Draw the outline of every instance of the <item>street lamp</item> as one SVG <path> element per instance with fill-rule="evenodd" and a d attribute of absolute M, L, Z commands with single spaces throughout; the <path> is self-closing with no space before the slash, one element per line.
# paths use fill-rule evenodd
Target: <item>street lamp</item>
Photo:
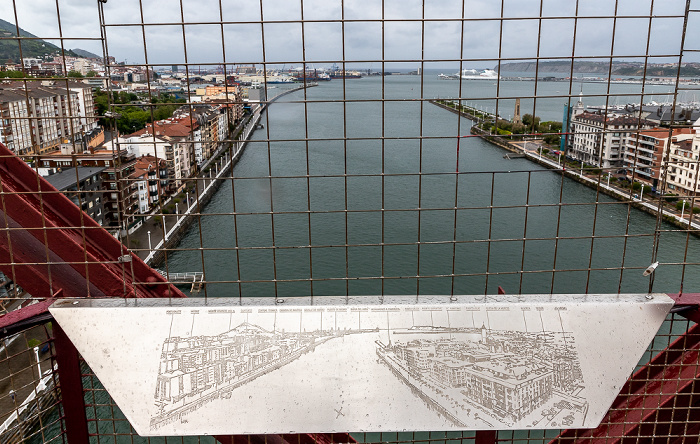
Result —
<path fill-rule="evenodd" d="M 149 251 L 152 251 L 151 236 L 151 230 L 147 231 L 148 239 Z"/>
<path fill-rule="evenodd" d="M 681 218 L 682 222 L 684 218 L 684 211 L 686 203 L 686 202 L 684 199 L 682 202 L 682 207 Z"/>
<path fill-rule="evenodd" d="M 33 348 L 37 362 L 38 376 L 40 382 L 42 375 L 40 363 L 39 352 L 39 348 L 38 346 Z"/>

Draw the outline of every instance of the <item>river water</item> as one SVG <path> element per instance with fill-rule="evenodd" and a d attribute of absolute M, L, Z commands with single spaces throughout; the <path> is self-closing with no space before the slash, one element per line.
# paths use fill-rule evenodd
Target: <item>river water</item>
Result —
<path fill-rule="evenodd" d="M 233 171 L 234 181 L 227 180 L 203 211 L 201 222 L 192 224 L 177 251 L 169 254 L 169 271 L 206 271 L 208 297 L 317 295 L 495 293 L 499 285 L 512 293 L 646 292 L 650 283 L 639 268 L 620 271 L 621 266 L 645 268 L 650 264 L 654 243 L 655 218 L 523 159 L 504 160 L 505 151 L 477 138 L 460 139 L 459 175 L 453 174 L 457 167 L 458 116 L 430 104 L 411 99 L 459 96 L 459 82 L 439 81 L 433 73 L 422 80 L 417 76 L 372 77 L 344 82 L 336 80 L 286 96 L 271 106 L 263 119 L 265 130 L 258 130 Z M 654 291 L 671 292 L 678 290 L 684 267 L 667 263 L 700 263 L 697 240 L 682 233 L 663 231 L 659 238 L 659 267 L 655 274 Z M 492 82 L 462 82 L 461 97 L 470 97 L 469 104 L 493 111 L 493 100 L 475 100 L 496 95 Z M 537 99 L 536 114 L 546 120 L 560 120 L 565 99 Z M 501 82 L 500 97 L 534 96 L 534 82 Z M 105 391 L 96 391 L 95 402 L 102 405 L 89 412 L 90 417 L 123 419 L 118 409 L 110 406 Z M 612 92 L 632 96 L 611 98 L 610 103 L 639 102 L 640 85 L 613 85 Z M 428 438 L 429 433 L 389 434 L 356 434 L 357 439 L 367 441 Z M 127 421 L 104 421 L 90 431 L 107 434 L 130 432 Z M 568 82 L 540 83 L 537 96 L 568 94 Z M 684 278 L 686 290 L 698 289 L 698 265 L 687 265 Z M 671 87 L 647 87 L 648 100 L 664 101 Z M 583 84 L 584 95 L 606 94 L 606 84 Z M 507 117 L 514 101 L 505 98 L 499 105 L 499 113 Z M 543 436 L 545 432 L 515 432 L 515 438 Z M 470 121 L 461 119 L 460 134 L 469 135 Z M 604 96 L 585 98 L 587 104 L 604 104 Z M 532 112 L 533 101 L 523 99 L 522 112 Z M 124 435 L 114 441 L 119 442 L 146 441 Z M 59 432 L 54 423 L 47 433 L 52 436 Z M 187 437 L 184 442 L 200 442 L 198 437 Z M 234 251 L 235 246 L 259 248 Z M 234 194 L 237 218 L 232 217 Z M 484 272 L 499 273 L 486 279 Z M 314 141 L 280 141 L 309 138 Z M 382 114 L 381 97 L 387 100 Z M 458 211 L 454 211 L 456 190 Z M 307 149 L 309 179 L 307 188 Z"/>
<path fill-rule="evenodd" d="M 499 285 L 509 292 L 533 293 L 626 292 L 648 291 L 649 281 L 640 271 L 651 263 L 656 219 L 524 159 L 505 160 L 505 151 L 475 137 L 459 140 L 459 175 L 453 174 L 457 165 L 458 116 L 416 98 L 458 97 L 461 82 L 440 80 L 433 74 L 424 76 L 390 76 L 326 82 L 305 91 L 290 94 L 271 105 L 263 121 L 266 129 L 257 131 L 233 172 L 235 181 L 227 180 L 204 210 L 200 223 L 193 223 L 176 252 L 169 254 L 169 271 L 206 271 L 207 297 L 320 295 L 494 293 Z M 678 291 L 684 267 L 665 263 L 698 262 L 700 255 L 692 237 L 685 260 L 686 234 L 661 232 L 654 291 Z M 461 94 L 472 105 L 493 111 L 493 100 L 475 100 L 495 96 L 497 86 L 489 81 L 464 81 Z M 536 114 L 544 120 L 560 120 L 566 98 L 536 99 Z M 502 81 L 499 97 L 520 97 L 534 94 L 534 81 Z M 613 84 L 612 93 L 630 95 L 610 97 L 610 103 L 640 102 L 641 84 Z M 607 85 L 585 83 L 582 87 L 586 104 L 604 104 Z M 568 82 L 542 82 L 538 86 L 537 96 L 567 95 Z M 670 86 L 647 86 L 647 100 L 663 101 L 672 90 Z M 685 269 L 686 290 L 697 285 L 697 265 Z M 499 115 L 512 113 L 512 99 L 499 101 Z M 469 135 L 470 122 L 462 118 L 459 131 Z M 522 110 L 532 112 L 533 101 L 522 99 Z M 232 217 L 234 193 L 237 216 Z M 386 99 L 383 117 L 381 99 Z"/>

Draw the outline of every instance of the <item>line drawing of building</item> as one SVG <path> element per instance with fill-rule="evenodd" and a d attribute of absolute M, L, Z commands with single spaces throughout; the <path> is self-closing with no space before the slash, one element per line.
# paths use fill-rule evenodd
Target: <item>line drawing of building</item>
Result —
<path fill-rule="evenodd" d="M 452 327 L 439 323 L 407 327 L 390 318 L 398 313 L 385 313 L 386 319 L 380 323 L 363 321 L 361 312 L 347 314 L 353 321 L 338 325 L 336 316 L 334 324 L 325 325 L 320 313 L 321 325 L 308 330 L 299 323 L 294 332 L 278 327 L 263 329 L 264 319 L 245 321 L 219 334 L 169 336 L 163 340 L 154 397 L 158 412 L 150 421 L 152 431 L 175 421 L 187 421 L 186 417 L 211 401 L 231 399 L 233 390 L 274 371 L 278 380 L 295 376 L 278 370 L 327 342 L 341 356 L 351 351 L 343 349 L 342 341 L 329 341 L 348 335 L 372 335 L 370 348 L 353 349 L 351 353 L 375 353 L 377 358 L 371 371 L 389 371 L 409 388 L 415 399 L 459 427 L 468 427 L 472 420 L 491 425 L 508 426 L 524 422 L 531 427 L 557 416 L 564 425 L 583 425 L 589 402 L 582 396 L 585 386 L 574 338 L 566 331 L 501 329 L 486 327 Z"/>
<path fill-rule="evenodd" d="M 443 336 L 449 330 L 434 332 L 424 332 L 417 338 L 391 344 L 377 343 L 377 355 L 400 379 L 420 393 L 419 397 L 440 410 L 451 404 L 459 410 L 467 411 L 475 404 L 502 422 L 513 423 L 521 420 L 552 399 L 556 392 L 566 397 L 585 389 L 578 359 L 573 346 L 573 339 L 567 333 L 551 332 L 528 333 L 504 330 L 489 330 L 483 324 L 480 329 L 450 329 L 450 333 L 468 335 L 480 339 L 431 338 L 431 336 Z M 463 423 L 446 409 L 442 413 L 458 425 Z M 579 400 L 579 410 L 585 411 L 585 403 Z"/>

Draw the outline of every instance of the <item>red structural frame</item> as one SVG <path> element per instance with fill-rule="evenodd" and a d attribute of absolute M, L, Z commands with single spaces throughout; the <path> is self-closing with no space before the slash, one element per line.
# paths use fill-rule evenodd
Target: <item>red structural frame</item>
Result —
<path fill-rule="evenodd" d="M 0 221 L 6 232 L 0 236 L 0 269 L 8 276 L 35 297 L 48 297 L 62 289 L 64 297 L 184 297 L 183 293 L 168 283 L 163 276 L 153 270 L 50 184 L 0 143 L 0 175 L 2 179 L 0 191 Z"/>
<path fill-rule="evenodd" d="M 7 235 L 0 235 L 0 269 L 36 298 L 45 300 L 0 317 L 0 339 L 50 319 L 48 308 L 56 297 L 185 297 L 182 293 L 146 264 L 37 174 L 24 162 L 0 143 L 0 223 L 4 223 Z M 629 379 L 599 427 L 591 430 L 565 430 L 554 441 L 615 443 L 630 440 L 669 442 L 669 433 L 682 439 L 685 434 L 699 434 L 700 430 L 697 419 L 689 425 L 691 412 L 700 410 L 700 384 L 695 383 L 700 377 L 700 326 L 695 325 Z M 59 326 L 54 324 L 54 340 L 68 440 L 73 444 L 88 444 L 89 438 L 78 352 Z M 348 433 L 317 434 L 246 436 L 215 436 L 223 444 L 326 444 L 356 442 Z M 676 302 L 675 311 L 697 324 L 700 320 L 700 293 L 669 294 Z M 497 431 L 480 431 L 475 434 L 475 444 L 495 443 L 499 439 Z M 501 287 L 498 294 L 506 294 Z"/>

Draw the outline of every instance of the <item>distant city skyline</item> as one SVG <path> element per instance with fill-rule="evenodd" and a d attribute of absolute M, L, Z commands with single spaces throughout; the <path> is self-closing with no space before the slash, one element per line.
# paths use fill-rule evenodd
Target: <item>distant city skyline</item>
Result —
<path fill-rule="evenodd" d="M 615 27 L 613 55 L 618 60 L 641 61 L 647 52 L 647 30 L 649 26 L 650 0 L 619 0 L 616 15 L 614 2 L 599 0 L 578 2 L 578 19 L 538 19 L 541 5 L 543 17 L 576 16 L 576 1 L 533 0 L 505 1 L 502 16 L 500 2 L 481 0 L 465 0 L 464 36 L 461 22 L 462 10 L 462 0 L 427 1 L 371 0 L 302 0 L 296 2 L 265 0 L 261 3 L 242 0 L 222 1 L 224 14 L 220 13 L 219 0 L 182 1 L 168 0 L 141 2 L 137 0 L 108 1 L 104 6 L 106 24 L 131 24 L 135 26 L 108 27 L 106 33 L 109 55 L 132 64 L 148 64 L 185 64 L 182 18 L 188 23 L 205 23 L 184 26 L 188 64 L 219 64 L 226 58 L 227 64 L 261 62 L 284 65 L 299 65 L 301 61 L 321 67 L 344 59 L 349 67 L 381 69 L 381 59 L 389 69 L 415 68 L 416 61 L 425 60 L 425 68 L 453 69 L 461 58 L 467 68 L 490 68 L 497 64 L 500 43 L 500 57 L 525 59 L 538 57 L 538 40 L 540 57 L 571 57 L 576 24 L 576 57 L 609 57 Z M 65 49 L 80 48 L 102 55 L 101 36 L 97 7 L 79 0 L 58 0 L 61 28 L 59 33 L 56 0 L 37 0 L 33 2 L 19 2 L 0 8 L 0 17 L 12 23 L 16 21 L 24 30 L 60 45 L 53 37 L 63 36 Z M 651 62 L 674 62 L 679 51 L 683 19 L 670 17 L 684 14 L 685 0 L 655 0 L 648 52 Z M 685 47 L 700 39 L 700 28 L 688 23 Z M 264 21 L 264 58 L 260 26 L 261 14 Z M 697 61 L 696 53 L 688 53 L 684 62 Z M 222 21 L 238 23 L 223 25 L 224 52 L 222 45 Z M 144 23 L 159 23 L 155 26 L 141 27 L 142 15 Z M 621 18 L 600 18 L 615 15 Z M 538 39 L 540 25 L 542 38 Z"/>

